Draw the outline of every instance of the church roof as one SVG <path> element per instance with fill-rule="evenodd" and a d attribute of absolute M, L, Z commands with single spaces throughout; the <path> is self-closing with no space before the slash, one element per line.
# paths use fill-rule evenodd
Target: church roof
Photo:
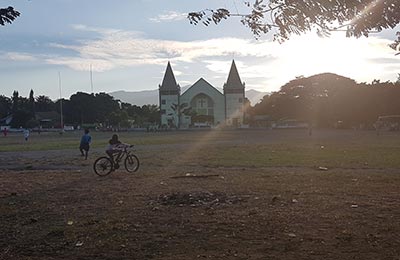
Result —
<path fill-rule="evenodd" d="M 237 69 L 235 63 L 233 59 L 232 63 L 228 77 L 227 81 L 224 85 L 224 90 L 225 88 L 234 89 L 244 89 L 244 85 L 241 80 Z"/>
<path fill-rule="evenodd" d="M 183 93 L 182 96 L 183 97 L 188 93 L 194 88 L 198 88 L 198 87 L 202 88 L 206 87 L 213 90 L 217 95 L 223 95 L 218 89 L 213 86 L 203 78 L 201 78 L 198 80 Z"/>
<path fill-rule="evenodd" d="M 170 62 L 168 62 L 165 74 L 161 85 L 160 84 L 160 89 L 165 90 L 175 90 L 179 89 L 179 87 L 177 83 L 171 67 Z"/>

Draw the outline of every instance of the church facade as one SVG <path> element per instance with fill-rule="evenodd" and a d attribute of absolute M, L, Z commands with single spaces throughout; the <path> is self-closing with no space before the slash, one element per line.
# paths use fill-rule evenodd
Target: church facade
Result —
<path fill-rule="evenodd" d="M 239 127 L 243 124 L 245 113 L 244 105 L 245 103 L 245 85 L 241 80 L 234 61 L 233 60 L 226 83 L 223 86 L 223 94 L 204 79 L 201 78 L 191 86 L 182 94 L 181 89 L 177 83 L 173 72 L 170 63 L 168 62 L 162 83 L 159 87 L 159 99 L 161 118 L 161 126 L 164 128 L 187 128 L 195 126 L 218 126 Z"/>

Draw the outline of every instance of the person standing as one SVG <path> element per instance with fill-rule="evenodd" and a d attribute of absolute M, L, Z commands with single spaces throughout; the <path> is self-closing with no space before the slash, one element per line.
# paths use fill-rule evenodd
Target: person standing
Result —
<path fill-rule="evenodd" d="M 25 128 L 23 132 L 25 141 L 29 141 L 28 140 L 30 133 L 29 129 Z"/>
<path fill-rule="evenodd" d="M 85 160 L 87 160 L 89 149 L 90 149 L 91 137 L 89 134 L 89 129 L 85 129 L 84 131 L 84 135 L 81 137 L 80 146 L 79 148 L 82 156 L 85 156 Z"/>

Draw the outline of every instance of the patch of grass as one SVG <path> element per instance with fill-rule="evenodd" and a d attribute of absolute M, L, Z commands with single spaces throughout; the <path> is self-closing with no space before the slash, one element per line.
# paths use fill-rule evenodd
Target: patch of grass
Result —
<path fill-rule="evenodd" d="M 271 167 L 288 166 L 340 168 L 400 168 L 400 161 L 398 157 L 400 153 L 400 139 L 398 133 L 390 133 L 377 137 L 374 132 L 362 131 L 341 131 L 321 130 L 311 137 L 303 131 L 249 131 L 188 131 L 153 133 L 133 132 L 118 132 L 119 138 L 122 142 L 143 146 L 160 145 L 159 149 L 166 155 L 166 160 L 170 159 L 170 152 L 177 149 L 178 154 L 174 155 L 180 164 L 184 165 L 192 163 L 216 167 Z M 29 141 L 25 142 L 21 134 L 13 134 L 5 138 L 0 138 L 0 152 L 13 151 L 57 150 L 68 149 L 77 149 L 82 132 L 69 132 L 64 134 L 52 133 L 32 134 Z M 114 132 L 92 132 L 92 148 L 105 148 Z M 185 144 L 179 147 L 168 146 L 174 144 Z"/>
<path fill-rule="evenodd" d="M 56 150 L 73 149 L 78 149 L 81 136 L 81 132 L 67 132 L 63 134 L 55 133 L 42 133 L 40 134 L 32 133 L 27 143 L 23 138 L 21 134 L 11 134 L 5 138 L 0 138 L 0 152 L 31 151 Z M 118 133 L 120 140 L 125 143 L 140 145 L 156 145 L 167 144 L 182 143 L 190 141 L 193 138 L 184 134 L 180 135 L 176 133 L 169 134 L 157 133 L 144 133 L 125 132 L 121 133 Z M 101 132 L 91 132 L 92 140 L 91 148 L 100 148 L 108 146 L 108 141 L 114 133 L 112 132 L 107 133 Z"/>
<path fill-rule="evenodd" d="M 346 168 L 396 168 L 400 167 L 400 161 L 398 157 L 400 154 L 400 147 L 385 147 L 373 145 L 359 145 L 349 144 L 345 146 L 340 145 L 329 145 L 329 147 L 321 149 L 321 146 L 316 144 L 298 144 L 283 143 L 279 144 L 275 144 L 251 146 L 245 145 L 224 147 L 224 148 L 215 147 L 212 149 L 203 150 L 204 158 L 203 163 L 209 166 L 232 167 L 268 167 L 291 166 L 295 167 L 299 166 L 304 167 L 326 167 L 331 168 L 335 167 Z"/>

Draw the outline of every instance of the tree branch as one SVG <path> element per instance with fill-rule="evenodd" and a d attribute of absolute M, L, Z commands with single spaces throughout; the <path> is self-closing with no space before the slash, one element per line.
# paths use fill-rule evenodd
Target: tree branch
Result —
<path fill-rule="evenodd" d="M 18 11 L 14 10 L 14 8 L 10 6 L 6 8 L 0 8 L 0 25 L 3 26 L 7 23 L 11 24 L 20 14 Z"/>

